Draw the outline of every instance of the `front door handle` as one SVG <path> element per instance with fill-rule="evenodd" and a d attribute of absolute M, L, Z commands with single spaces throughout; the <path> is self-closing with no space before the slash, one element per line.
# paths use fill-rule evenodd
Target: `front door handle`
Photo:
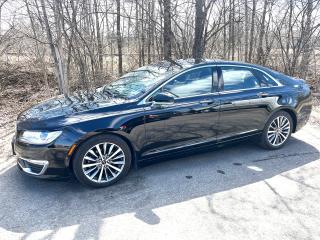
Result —
<path fill-rule="evenodd" d="M 214 100 L 206 99 L 208 100 L 202 100 L 201 99 L 200 104 L 210 104 L 214 103 Z"/>
<path fill-rule="evenodd" d="M 264 92 L 260 92 L 256 95 L 261 98 L 267 97 L 270 95 L 268 93 Z"/>

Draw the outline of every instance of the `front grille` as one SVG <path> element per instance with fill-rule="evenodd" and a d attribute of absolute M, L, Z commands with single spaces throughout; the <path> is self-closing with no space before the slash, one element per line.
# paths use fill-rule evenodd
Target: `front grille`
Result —
<path fill-rule="evenodd" d="M 48 163 L 47 161 L 37 160 L 33 160 L 21 158 L 19 158 L 18 161 L 18 163 L 24 172 L 26 172 L 30 174 L 37 175 L 42 175 L 45 171 L 48 165 Z"/>

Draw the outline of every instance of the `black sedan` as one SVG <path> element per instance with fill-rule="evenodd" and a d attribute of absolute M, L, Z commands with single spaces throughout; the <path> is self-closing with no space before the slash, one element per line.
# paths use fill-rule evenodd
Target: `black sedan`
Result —
<path fill-rule="evenodd" d="M 193 151 L 201 147 L 209 147 L 255 136 L 261 146 L 268 149 L 278 149 L 287 142 L 291 134 L 297 131 L 306 124 L 310 115 L 312 106 L 309 86 L 302 80 L 298 80 L 267 68 L 255 65 L 235 62 L 215 61 L 208 61 L 198 64 L 183 60 L 175 62 L 163 62 L 143 67 L 126 74 L 119 79 L 98 89 L 92 94 L 82 92 L 69 97 L 59 97 L 51 99 L 30 108 L 18 116 L 16 132 L 12 145 L 14 153 L 18 155 L 18 167 L 28 175 L 46 178 L 64 176 L 73 173 L 81 183 L 95 187 L 104 187 L 114 183 L 126 175 L 132 166 L 136 167 L 150 160 L 186 151 Z"/>

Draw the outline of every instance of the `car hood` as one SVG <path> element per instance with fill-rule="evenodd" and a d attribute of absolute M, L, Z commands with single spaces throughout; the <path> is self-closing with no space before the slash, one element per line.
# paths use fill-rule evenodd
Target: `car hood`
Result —
<path fill-rule="evenodd" d="M 116 105 L 128 102 L 128 100 L 118 98 L 114 98 L 102 93 L 98 92 L 88 95 L 82 92 L 81 92 L 69 97 L 61 96 L 50 99 L 33 106 L 20 114 L 17 119 L 19 122 L 24 121 L 41 121 L 54 118 L 64 118 L 80 114 L 81 113 L 90 112 L 107 107 Z"/>

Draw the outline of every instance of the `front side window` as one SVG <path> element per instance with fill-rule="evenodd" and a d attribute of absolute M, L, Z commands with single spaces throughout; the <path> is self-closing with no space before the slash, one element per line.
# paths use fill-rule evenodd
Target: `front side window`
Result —
<path fill-rule="evenodd" d="M 241 89 L 247 89 L 260 87 L 259 81 L 257 77 L 255 76 L 251 70 L 245 68 L 239 67 L 221 67 L 222 74 L 224 83 L 224 91 L 238 90 Z"/>
<path fill-rule="evenodd" d="M 175 78 L 168 83 L 162 87 L 161 91 L 166 92 L 171 94 L 177 98 L 186 97 L 190 97 L 204 94 L 211 93 L 212 87 L 212 68 L 208 67 L 205 68 L 195 69 L 181 75 Z"/>

